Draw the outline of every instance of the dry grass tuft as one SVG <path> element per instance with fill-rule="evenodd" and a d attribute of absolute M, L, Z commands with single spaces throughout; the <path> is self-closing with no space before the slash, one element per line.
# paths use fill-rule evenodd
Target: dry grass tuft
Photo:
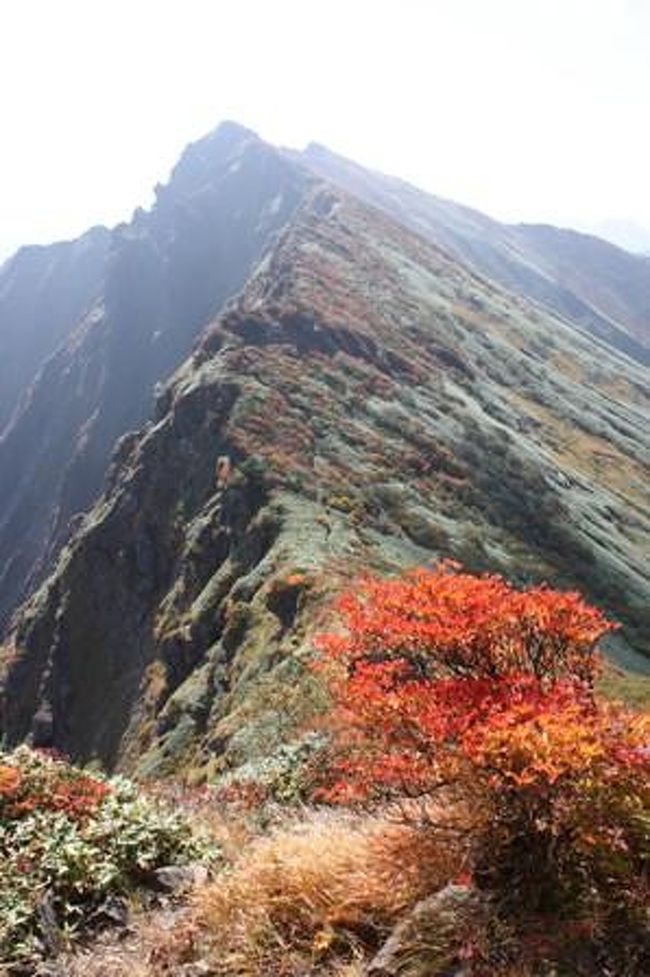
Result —
<path fill-rule="evenodd" d="M 283 829 L 253 843 L 225 876 L 198 892 L 194 903 L 199 921 L 218 947 L 214 962 L 216 975 L 243 974 L 288 977 L 305 972 L 306 964 L 314 965 L 338 962 L 338 975 L 358 973 L 356 960 L 375 949 L 400 917 L 419 899 L 441 887 L 460 870 L 461 854 L 423 830 L 377 817 L 355 818 L 345 815 L 320 813 L 293 827 Z"/>

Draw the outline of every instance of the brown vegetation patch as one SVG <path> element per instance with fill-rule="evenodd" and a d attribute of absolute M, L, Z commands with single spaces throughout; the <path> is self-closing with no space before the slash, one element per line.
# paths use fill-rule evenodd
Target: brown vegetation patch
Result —
<path fill-rule="evenodd" d="M 622 451 L 617 445 L 600 436 L 588 433 L 542 404 L 523 397 L 510 389 L 508 396 L 519 408 L 542 425 L 543 431 L 538 440 L 560 468 L 574 470 L 617 494 L 629 499 L 633 499 L 642 504 L 647 504 L 647 498 L 642 492 L 635 489 L 635 483 L 642 486 L 648 480 L 646 467 Z"/>

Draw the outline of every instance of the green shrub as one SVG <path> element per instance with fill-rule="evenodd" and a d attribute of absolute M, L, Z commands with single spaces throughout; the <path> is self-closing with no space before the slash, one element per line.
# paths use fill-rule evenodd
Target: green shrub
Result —
<path fill-rule="evenodd" d="M 131 895 L 151 883 L 154 871 L 163 865 L 184 864 L 211 855 L 207 842 L 194 836 L 187 821 L 152 798 L 140 794 L 134 785 L 123 778 L 106 779 L 97 775 L 90 776 L 55 757 L 21 747 L 9 754 L 0 753 L 0 963 L 26 966 L 33 960 L 69 943 L 76 935 L 95 924 L 108 900 Z"/>

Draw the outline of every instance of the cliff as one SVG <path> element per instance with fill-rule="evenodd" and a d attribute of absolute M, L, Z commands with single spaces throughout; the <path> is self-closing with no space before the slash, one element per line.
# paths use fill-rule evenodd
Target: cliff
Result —
<path fill-rule="evenodd" d="M 190 351 L 202 328 L 243 285 L 257 261 L 292 214 L 311 178 L 245 129 L 227 122 L 205 139 L 187 148 L 166 186 L 159 188 L 152 212 L 137 211 L 131 222 L 112 231 L 101 287 L 72 268 L 60 313 L 48 332 L 47 357 L 0 439 L 0 625 L 5 624 L 17 603 L 33 590 L 74 528 L 71 518 L 84 511 L 102 489 L 108 461 L 116 439 L 143 424 L 151 415 L 155 385 L 168 377 Z M 32 318 L 44 317 L 52 292 L 43 286 L 33 299 Z M 28 257 L 19 255 L 5 272 L 12 281 Z M 24 331 L 27 311 L 0 334 Z M 78 266 L 81 243 L 70 247 Z M 17 359 L 7 358 L 7 371 L 14 371 Z M 6 302 L 2 314 L 9 316 L 11 309 Z"/>

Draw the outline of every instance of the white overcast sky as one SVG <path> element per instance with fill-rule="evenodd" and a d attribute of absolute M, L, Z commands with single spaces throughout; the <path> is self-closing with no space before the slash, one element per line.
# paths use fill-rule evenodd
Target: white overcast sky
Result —
<path fill-rule="evenodd" d="M 0 260 L 20 244 L 73 237 L 94 223 L 112 224 L 128 218 L 137 205 L 150 203 L 152 185 L 165 179 L 183 147 L 226 118 L 236 118 L 273 142 L 297 147 L 316 140 L 375 168 L 404 177 L 433 192 L 477 207 L 501 219 L 592 225 L 606 218 L 629 218 L 650 227 L 650 0 L 257 0 L 0 0 Z"/>

